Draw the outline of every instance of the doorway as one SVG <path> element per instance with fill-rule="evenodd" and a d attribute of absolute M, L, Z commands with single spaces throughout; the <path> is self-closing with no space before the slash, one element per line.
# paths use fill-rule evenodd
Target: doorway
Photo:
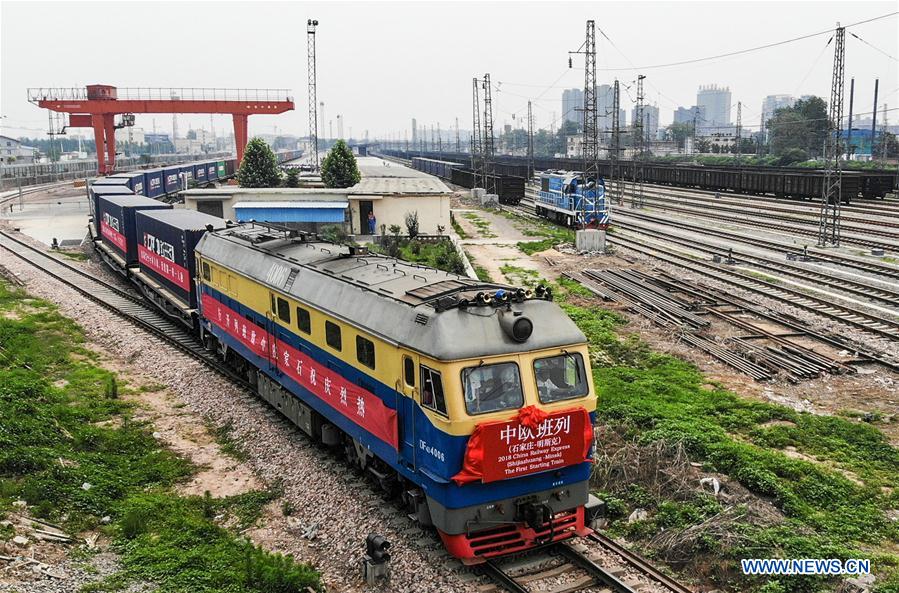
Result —
<path fill-rule="evenodd" d="M 373 202 L 369 200 L 360 200 L 359 203 L 360 225 L 360 234 L 369 234 L 368 217 L 369 213 L 373 211 Z M 378 231 L 376 226 L 375 233 L 377 234 Z"/>

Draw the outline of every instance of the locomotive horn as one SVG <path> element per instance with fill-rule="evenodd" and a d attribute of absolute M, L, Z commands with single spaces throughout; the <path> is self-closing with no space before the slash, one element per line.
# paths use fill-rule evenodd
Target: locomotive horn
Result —
<path fill-rule="evenodd" d="M 514 341 L 520 343 L 525 342 L 531 335 L 533 331 L 533 322 L 520 311 L 508 311 L 500 310 L 498 317 L 499 323 L 504 332 Z"/>

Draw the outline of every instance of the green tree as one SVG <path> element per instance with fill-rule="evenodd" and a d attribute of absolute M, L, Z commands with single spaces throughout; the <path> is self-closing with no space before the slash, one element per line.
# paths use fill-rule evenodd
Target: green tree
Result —
<path fill-rule="evenodd" d="M 667 126 L 667 131 L 672 140 L 676 142 L 678 148 L 684 148 L 685 144 L 687 138 L 692 136 L 693 132 L 693 128 L 692 123 L 681 123 L 677 122 Z"/>
<path fill-rule="evenodd" d="M 891 158 L 896 157 L 899 153 L 899 142 L 897 139 L 896 135 L 886 131 L 885 134 L 879 135 L 873 145 L 873 156 L 876 160 L 883 156 L 884 143 L 886 146 L 886 157 Z"/>
<path fill-rule="evenodd" d="M 241 187 L 252 188 L 266 188 L 277 187 L 280 183 L 280 174 L 275 155 L 269 146 L 261 138 L 255 137 L 248 143 L 237 174 L 238 181 Z"/>
<path fill-rule="evenodd" d="M 797 149 L 805 151 L 809 155 L 816 156 L 822 153 L 824 141 L 828 132 L 828 121 L 827 106 L 824 100 L 818 97 L 811 97 L 806 100 L 800 100 L 794 106 L 778 109 L 772 118 L 768 120 L 767 125 L 770 136 L 771 152 L 777 155 L 782 155 L 790 150 Z"/>
<path fill-rule="evenodd" d="M 299 173 L 298 169 L 294 168 L 289 168 L 286 173 L 285 186 L 291 188 L 295 188 L 299 186 Z"/>
<path fill-rule="evenodd" d="M 338 140 L 323 160 L 321 168 L 321 177 L 326 187 L 333 188 L 345 188 L 357 184 L 361 178 L 356 159 L 351 150 L 343 140 Z"/>

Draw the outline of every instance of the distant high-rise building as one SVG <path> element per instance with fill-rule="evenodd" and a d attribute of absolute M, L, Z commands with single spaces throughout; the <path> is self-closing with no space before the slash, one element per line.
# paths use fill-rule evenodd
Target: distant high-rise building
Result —
<path fill-rule="evenodd" d="M 613 95 L 614 89 L 609 85 L 604 84 L 596 86 L 597 116 L 597 129 L 600 133 L 612 129 L 612 119 L 613 121 L 612 110 L 614 99 Z"/>
<path fill-rule="evenodd" d="M 765 97 L 762 104 L 761 117 L 761 130 L 763 134 L 767 132 L 767 123 L 774 115 L 777 109 L 794 106 L 796 99 L 790 95 L 784 94 L 778 94 L 776 95 L 770 95 Z"/>
<path fill-rule="evenodd" d="M 697 126 L 700 126 L 705 118 L 705 113 L 703 108 L 696 106 L 692 106 L 688 108 L 680 107 L 674 111 L 673 123 L 684 123 L 692 125 L 695 115 L 697 122 Z"/>
<path fill-rule="evenodd" d="M 582 124 L 583 116 L 582 110 L 584 105 L 584 97 L 583 90 L 575 88 L 570 89 L 565 89 L 562 94 L 562 122 L 574 122 L 580 126 Z"/>
<path fill-rule="evenodd" d="M 644 105 L 644 122 L 643 120 L 644 134 L 645 138 L 650 139 L 655 139 L 657 135 L 659 126 L 659 107 L 652 105 Z M 636 119 L 636 108 L 633 108 L 631 112 L 631 116 L 632 126 Z"/>
<path fill-rule="evenodd" d="M 730 127 L 731 123 L 731 108 L 732 98 L 729 87 L 720 87 L 716 85 L 708 85 L 700 87 L 697 93 L 697 106 L 705 110 L 705 120 L 701 128 L 704 132 L 714 132 L 718 128 Z"/>

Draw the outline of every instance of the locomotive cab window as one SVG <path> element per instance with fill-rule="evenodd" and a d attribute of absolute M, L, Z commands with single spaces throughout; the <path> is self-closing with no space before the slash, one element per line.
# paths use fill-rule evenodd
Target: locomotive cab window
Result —
<path fill-rule="evenodd" d="M 421 404 L 425 407 L 440 413 L 446 415 L 447 411 L 440 372 L 421 365 Z"/>
<path fill-rule="evenodd" d="M 203 261 L 202 266 L 202 276 L 205 281 L 211 281 L 211 272 L 209 264 Z"/>
<path fill-rule="evenodd" d="M 372 369 L 375 369 L 375 350 L 373 342 L 361 336 L 356 336 L 356 348 L 357 360 L 364 365 Z"/>
<path fill-rule="evenodd" d="M 311 320 L 309 311 L 300 307 L 296 308 L 297 321 L 297 325 L 299 329 L 303 332 L 307 334 L 311 334 Z"/>
<path fill-rule="evenodd" d="M 284 299 L 277 297 L 277 315 L 280 320 L 286 323 L 290 323 L 291 320 L 289 303 Z"/>
<path fill-rule="evenodd" d="M 534 370 L 536 378 L 540 403 L 548 403 L 582 397 L 588 394 L 588 386 L 582 357 L 580 353 L 565 353 L 554 357 L 538 359 L 534 361 Z"/>
<path fill-rule="evenodd" d="M 326 343 L 332 348 L 338 351 L 342 350 L 341 330 L 339 326 L 329 321 L 325 321 L 325 329 Z"/>
<path fill-rule="evenodd" d="M 520 408 L 523 404 L 524 400 L 518 364 L 511 362 L 465 368 L 462 372 L 463 389 L 467 411 L 471 415 L 481 414 L 490 412 Z"/>
<path fill-rule="evenodd" d="M 404 380 L 406 384 L 411 387 L 415 387 L 415 366 L 414 362 L 412 358 L 408 356 L 404 356 L 403 358 Z"/>

